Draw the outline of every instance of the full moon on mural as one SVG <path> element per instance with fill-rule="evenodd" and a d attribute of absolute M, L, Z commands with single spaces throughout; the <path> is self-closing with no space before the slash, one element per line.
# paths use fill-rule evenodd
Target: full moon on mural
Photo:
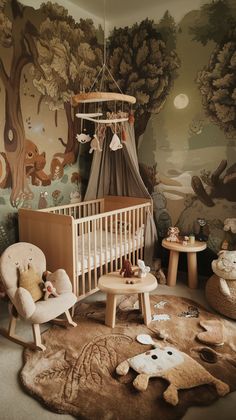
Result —
<path fill-rule="evenodd" d="M 175 97 L 173 103 L 174 101 L 174 106 L 178 109 L 182 109 L 187 107 L 189 103 L 189 99 L 187 95 L 182 93 L 180 94 Z"/>

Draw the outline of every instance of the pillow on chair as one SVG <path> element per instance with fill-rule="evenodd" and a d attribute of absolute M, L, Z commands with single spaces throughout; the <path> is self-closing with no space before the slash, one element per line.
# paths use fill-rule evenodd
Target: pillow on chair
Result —
<path fill-rule="evenodd" d="M 36 272 L 31 264 L 29 264 L 27 269 L 25 270 L 19 269 L 20 273 L 19 282 L 19 287 L 22 287 L 29 291 L 34 301 L 35 302 L 42 298 L 43 296 L 43 292 L 41 288 L 40 289 L 40 284 L 43 283 L 41 278 L 39 274 L 37 273 Z"/>

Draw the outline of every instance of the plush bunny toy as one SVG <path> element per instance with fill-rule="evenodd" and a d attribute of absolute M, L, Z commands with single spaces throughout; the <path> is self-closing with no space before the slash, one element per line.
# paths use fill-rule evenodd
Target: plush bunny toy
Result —
<path fill-rule="evenodd" d="M 43 291 L 45 292 L 44 299 L 44 300 L 48 300 L 49 296 L 52 295 L 56 297 L 59 296 L 57 292 L 56 293 L 56 289 L 53 285 L 51 281 L 45 281 Z"/>

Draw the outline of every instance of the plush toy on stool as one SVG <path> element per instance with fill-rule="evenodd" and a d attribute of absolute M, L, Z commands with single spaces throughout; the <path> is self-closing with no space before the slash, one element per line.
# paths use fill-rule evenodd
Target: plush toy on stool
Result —
<path fill-rule="evenodd" d="M 212 261 L 212 269 L 215 274 L 211 277 L 207 281 L 205 293 L 206 293 L 206 297 L 209 303 L 215 310 L 224 315 L 232 319 L 236 319 L 236 251 L 220 251 L 218 255 L 218 259 Z"/>

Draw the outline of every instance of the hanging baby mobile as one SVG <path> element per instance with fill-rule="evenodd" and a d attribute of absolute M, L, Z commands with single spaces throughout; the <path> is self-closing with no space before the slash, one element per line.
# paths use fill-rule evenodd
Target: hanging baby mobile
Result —
<path fill-rule="evenodd" d="M 76 114 L 77 117 L 81 119 L 80 133 L 76 135 L 77 140 L 81 143 L 91 142 L 89 153 L 96 151 L 101 152 L 105 138 L 106 138 L 107 130 L 111 130 L 112 136 L 109 146 L 112 152 L 123 148 L 122 144 L 126 139 L 126 135 L 123 122 L 128 121 L 133 124 L 132 104 L 136 103 L 136 98 L 132 96 L 124 94 L 115 80 L 106 64 L 105 12 L 104 15 L 104 47 L 103 64 L 96 77 L 89 91 L 90 92 L 82 92 L 77 94 L 72 97 L 72 105 L 76 106 L 82 103 L 83 111 Z M 94 130 L 92 138 L 87 132 L 84 122 L 85 120 L 94 123 Z M 104 88 L 108 81 L 113 83 L 115 85 L 119 92 L 107 92 Z M 131 109 L 127 110 L 127 103 Z M 105 0 L 104 1 L 104 11 L 105 9 Z M 99 83 L 99 90 L 97 87 Z"/>

